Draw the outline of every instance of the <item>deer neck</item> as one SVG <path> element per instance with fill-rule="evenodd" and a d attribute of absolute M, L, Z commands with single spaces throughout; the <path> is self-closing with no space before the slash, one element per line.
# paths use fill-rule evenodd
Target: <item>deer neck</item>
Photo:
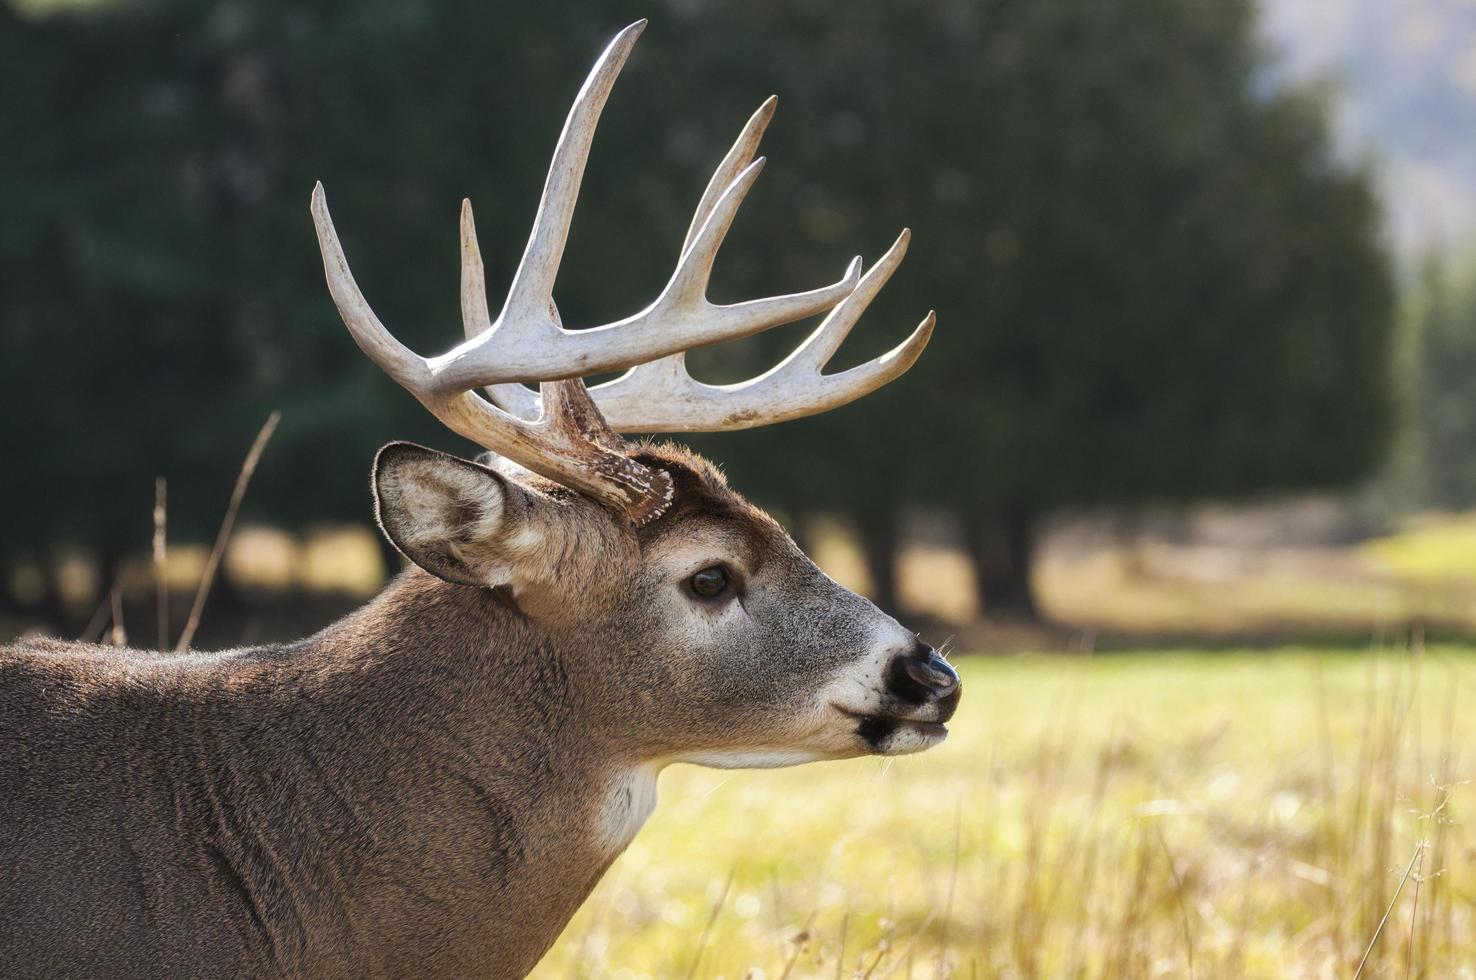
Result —
<path fill-rule="evenodd" d="M 395 962 L 399 949 L 444 949 L 444 973 L 498 975 L 530 970 L 654 807 L 657 766 L 620 756 L 589 723 L 597 715 L 566 669 L 566 651 L 531 627 L 511 604 L 484 590 L 453 586 L 411 570 L 369 605 L 283 655 L 272 687 L 295 692 L 278 722 L 294 736 L 282 739 L 276 770 L 292 789 L 272 794 L 285 812 L 259 815 L 270 825 L 292 828 L 301 861 L 278 862 L 307 870 L 310 881 L 298 885 L 338 910 L 339 941 L 391 968 L 432 975 L 437 964 Z"/>

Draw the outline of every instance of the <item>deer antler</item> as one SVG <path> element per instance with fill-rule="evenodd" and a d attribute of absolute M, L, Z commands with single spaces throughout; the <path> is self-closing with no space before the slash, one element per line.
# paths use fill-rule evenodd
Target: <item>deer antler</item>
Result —
<path fill-rule="evenodd" d="M 623 29 L 604 50 L 576 98 L 558 142 L 527 246 L 499 316 L 491 319 L 470 204 L 464 201 L 461 222 L 463 343 L 440 357 L 424 358 L 397 341 L 374 314 L 353 279 L 318 184 L 311 205 L 330 292 L 351 334 L 364 352 L 452 430 L 540 474 L 627 512 L 639 525 L 659 516 L 670 502 L 671 478 L 628 457 L 614 431 L 686 431 L 743 428 L 828 410 L 873 390 L 907 370 L 927 343 L 933 324 L 932 313 L 903 344 L 880 358 L 836 375 L 823 377 L 821 370 L 905 253 L 907 231 L 862 280 L 857 257 L 839 282 L 810 291 L 727 305 L 711 304 L 705 296 L 716 252 L 765 161 L 753 157 L 776 102 L 771 97 L 749 121 L 714 175 L 697 208 L 671 279 L 650 307 L 621 321 L 574 332 L 563 328 L 551 295 L 599 114 L 645 20 Z M 828 310 L 832 312 L 799 349 L 769 373 L 737 386 L 708 386 L 685 372 L 684 350 L 749 335 Z M 630 368 L 627 374 L 588 393 L 579 378 L 588 374 Z M 539 381 L 539 394 L 518 383 Z M 486 386 L 492 403 L 475 392 Z"/>
<path fill-rule="evenodd" d="M 756 427 L 831 410 L 872 392 L 906 372 L 928 344 L 936 319 L 931 311 L 904 342 L 882 356 L 830 377 L 821 372 L 869 304 L 902 261 L 911 236 L 905 228 L 895 243 L 865 275 L 856 289 L 836 306 L 815 331 L 785 360 L 760 376 L 738 384 L 715 386 L 696 381 L 686 370 L 684 350 L 631 368 L 625 375 L 591 389 L 591 395 L 613 430 L 625 432 L 674 432 L 723 431 Z M 778 101 L 771 96 L 750 118 L 708 184 L 684 239 L 682 254 L 687 254 L 727 187 L 755 164 L 754 156 Z M 463 205 L 462 317 L 469 333 L 478 321 L 476 302 L 485 303 L 483 267 L 468 204 Z M 525 418 L 537 418 L 541 411 L 539 395 L 519 383 L 489 385 L 487 393 L 501 408 Z"/>

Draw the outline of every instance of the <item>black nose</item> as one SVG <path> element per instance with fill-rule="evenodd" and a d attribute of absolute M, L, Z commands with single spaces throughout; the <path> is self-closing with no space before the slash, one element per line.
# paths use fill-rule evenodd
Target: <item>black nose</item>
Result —
<path fill-rule="evenodd" d="M 919 703 L 931 700 L 941 700 L 954 694 L 959 688 L 960 680 L 955 670 L 932 647 L 919 642 L 911 654 L 896 658 L 893 663 L 891 685 L 896 693 L 907 700 Z"/>
<path fill-rule="evenodd" d="M 933 696 L 941 698 L 951 693 L 959 684 L 959 678 L 953 667 L 944 660 L 936 651 L 929 647 L 923 647 L 915 655 L 904 660 L 904 668 L 909 677 L 922 686 L 928 689 Z"/>

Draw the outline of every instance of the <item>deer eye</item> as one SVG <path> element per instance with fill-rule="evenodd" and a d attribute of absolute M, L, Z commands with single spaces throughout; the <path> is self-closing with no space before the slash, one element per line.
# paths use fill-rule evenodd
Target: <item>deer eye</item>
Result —
<path fill-rule="evenodd" d="M 715 565 L 696 572 L 688 581 L 688 586 L 693 593 L 700 598 L 709 599 L 716 598 L 728 590 L 730 582 L 728 573 L 725 567 L 721 565 Z"/>

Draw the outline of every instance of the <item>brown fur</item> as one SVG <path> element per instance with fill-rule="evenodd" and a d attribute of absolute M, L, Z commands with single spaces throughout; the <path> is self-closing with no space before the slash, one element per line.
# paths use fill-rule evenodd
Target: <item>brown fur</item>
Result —
<path fill-rule="evenodd" d="M 311 638 L 287 645 L 173 656 L 34 639 L 0 650 L 0 977 L 517 977 L 532 968 L 643 819 L 631 783 L 673 761 L 743 760 L 745 752 L 802 746 L 807 759 L 886 750 L 859 737 L 854 722 L 815 700 L 872 650 L 906 646 L 911 638 L 869 604 L 824 578 L 770 518 L 729 489 L 713 466 L 670 446 L 644 449 L 640 459 L 671 473 L 678 491 L 671 511 L 646 529 L 537 478 L 517 479 L 419 450 L 387 450 L 379 472 L 381 518 L 397 543 L 424 529 L 417 521 L 452 513 L 461 527 L 500 512 L 501 524 L 436 552 L 449 571 L 486 576 L 481 585 L 454 584 L 412 567 L 363 608 Z M 697 540 L 747 580 L 736 606 L 706 608 L 681 591 L 683 571 L 668 564 Z M 882 684 L 870 665 L 855 684 Z"/>

